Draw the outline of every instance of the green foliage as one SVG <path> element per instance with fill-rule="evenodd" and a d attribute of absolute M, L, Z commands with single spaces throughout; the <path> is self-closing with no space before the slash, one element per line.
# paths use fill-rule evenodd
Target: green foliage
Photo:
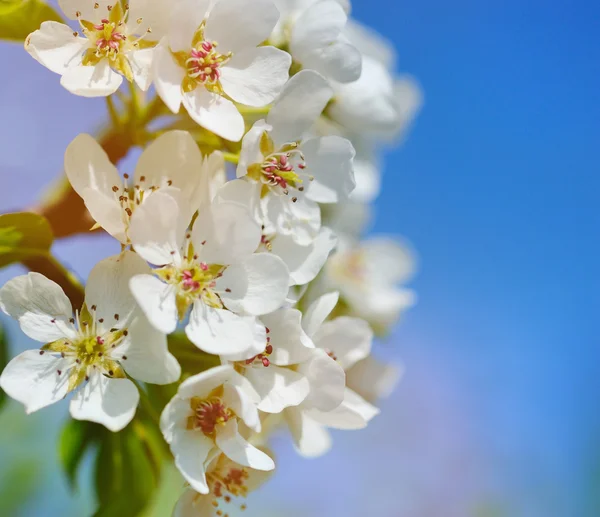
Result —
<path fill-rule="evenodd" d="M 187 337 L 184 333 L 178 332 L 168 336 L 169 350 L 178 360 L 182 368 L 182 381 L 187 376 L 196 374 L 221 364 L 218 356 L 209 354 L 198 349 Z"/>
<path fill-rule="evenodd" d="M 53 235 L 49 223 L 43 216 L 28 212 L 0 214 L 0 267 L 29 258 L 37 256 L 47 255 L 53 242 Z"/>
<path fill-rule="evenodd" d="M 41 0 L 0 0 L 0 39 L 18 42 L 24 42 L 27 36 L 31 33 L 39 28 L 42 22 L 47 21 L 62 21 L 61 17 L 56 10 Z"/>

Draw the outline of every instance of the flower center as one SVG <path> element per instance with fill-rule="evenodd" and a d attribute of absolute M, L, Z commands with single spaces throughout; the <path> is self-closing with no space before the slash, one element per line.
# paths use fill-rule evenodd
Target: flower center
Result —
<path fill-rule="evenodd" d="M 88 37 L 92 40 L 95 40 L 96 52 L 96 57 L 106 57 L 113 60 L 115 59 L 123 44 L 127 38 L 125 34 L 119 32 L 122 28 L 121 24 L 117 24 L 106 19 L 103 19 L 100 24 L 94 25 L 94 32 L 90 33 Z"/>
<path fill-rule="evenodd" d="M 68 390 L 72 391 L 84 381 L 89 379 L 89 375 L 92 369 L 99 369 L 101 373 L 110 377 L 124 378 L 125 374 L 118 361 L 111 356 L 113 351 L 119 346 L 128 334 L 127 329 L 119 329 L 113 328 L 108 331 L 104 331 L 98 328 L 98 323 L 105 322 L 102 318 L 96 319 L 96 307 L 92 306 L 90 312 L 84 307 L 81 313 L 76 312 L 76 318 L 72 318 L 70 322 L 75 328 L 77 335 L 74 339 L 64 338 L 47 344 L 42 347 L 40 355 L 47 351 L 60 354 L 64 358 L 70 358 L 72 362 L 67 372 L 57 371 L 58 376 L 68 375 L 69 383 Z M 115 320 L 119 318 L 118 314 L 114 314 Z M 126 360 L 126 355 L 121 357 Z M 53 319 L 51 323 L 57 323 Z"/>
<path fill-rule="evenodd" d="M 219 459 L 219 462 L 214 470 L 206 474 L 207 480 L 211 489 L 210 492 L 214 499 L 212 504 L 216 511 L 217 515 L 227 515 L 227 505 L 231 504 L 233 498 L 240 498 L 237 500 L 248 497 L 248 488 L 247 484 L 249 476 L 249 472 L 246 468 L 239 466 L 231 466 L 230 462 Z M 241 503 L 238 507 L 242 510 L 246 510 L 246 503 Z M 199 493 L 199 497 L 202 497 Z"/>
<path fill-rule="evenodd" d="M 211 436 L 215 433 L 217 426 L 221 426 L 235 416 L 234 412 L 224 404 L 221 398 L 217 396 L 213 396 L 203 400 L 199 397 L 192 397 L 190 404 L 193 414 L 187 418 L 187 430 L 194 430 L 198 429 L 206 435 Z"/>
<path fill-rule="evenodd" d="M 217 51 L 218 43 L 215 41 L 210 41 L 206 40 L 204 34 L 205 22 L 203 22 L 196 32 L 192 42 L 192 49 L 188 52 L 181 51 L 173 54 L 178 63 L 186 70 L 186 76 L 183 81 L 182 88 L 184 92 L 191 92 L 201 85 L 216 93 L 222 94 L 223 92 L 220 84 L 221 70 L 222 65 L 231 59 L 232 53 L 223 54 Z"/>

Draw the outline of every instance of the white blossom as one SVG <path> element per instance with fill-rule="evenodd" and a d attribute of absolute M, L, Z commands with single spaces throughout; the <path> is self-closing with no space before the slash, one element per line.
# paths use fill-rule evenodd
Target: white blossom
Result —
<path fill-rule="evenodd" d="M 274 469 L 274 462 L 268 455 L 253 446 L 240 434 L 238 428 L 240 421 L 256 432 L 260 432 L 261 426 L 258 411 L 256 405 L 259 399 L 251 384 L 230 365 L 223 365 L 206 371 L 185 380 L 179 387 L 177 394 L 166 406 L 161 416 L 161 430 L 175 457 L 175 464 L 185 479 L 196 492 L 207 494 L 210 489 L 210 478 L 206 472 L 215 454 L 221 452 L 240 465 L 258 470 L 267 471 Z"/>
<path fill-rule="evenodd" d="M 152 275 L 136 275 L 131 281 L 132 292 L 151 323 L 164 333 L 172 333 L 191 307 L 189 320 L 185 328 L 187 336 L 196 346 L 209 353 L 227 356 L 247 352 L 250 356 L 264 350 L 265 337 L 255 327 L 253 318 L 277 310 L 284 301 L 289 283 L 289 273 L 284 263 L 278 257 L 265 253 L 254 253 L 260 242 L 260 229 L 245 207 L 235 203 L 212 203 L 201 209 L 191 231 L 187 231 L 189 223 L 188 215 L 181 211 L 175 198 L 158 192 L 137 209 L 144 215 L 131 221 L 130 232 L 131 241 L 137 252 L 150 263 L 159 266 Z"/>
<path fill-rule="evenodd" d="M 124 77 L 130 82 L 134 81 L 143 90 L 147 90 L 151 82 L 151 67 L 157 40 L 160 36 L 160 28 L 153 25 L 153 21 L 161 19 L 160 9 L 166 5 L 159 2 L 155 4 L 145 0 L 131 0 L 125 9 L 119 0 L 59 0 L 59 4 L 66 15 L 80 23 L 82 36 L 67 25 L 53 21 L 44 21 L 39 29 L 29 35 L 25 43 L 25 49 L 38 61 L 52 71 L 61 75 L 61 84 L 72 93 L 87 97 L 107 96 L 115 92 L 121 85 Z"/>
<path fill-rule="evenodd" d="M 33 339 L 46 344 L 39 350 L 29 350 L 14 358 L 5 368 L 0 378 L 0 385 L 8 395 L 24 404 L 28 414 L 58 401 L 74 391 L 69 410 L 74 418 L 101 423 L 114 432 L 124 428 L 133 418 L 139 399 L 138 390 L 128 376 L 149 383 L 166 384 L 176 381 L 180 375 L 180 366 L 168 350 L 165 336 L 150 326 L 138 309 L 128 290 L 128 281 L 131 276 L 149 270 L 145 262 L 130 251 L 99 262 L 91 272 L 86 286 L 84 307 L 74 315 L 70 301 L 58 285 L 40 274 L 32 273 L 12 279 L 0 289 L 0 308 L 18 321 L 23 332 Z"/>
<path fill-rule="evenodd" d="M 131 222 L 140 216 L 140 210 L 156 192 L 166 193 L 178 199 L 188 221 L 201 204 L 209 200 L 211 182 L 219 183 L 224 173 L 222 155 L 218 154 L 204 159 L 193 138 L 186 131 L 170 131 L 160 136 L 147 147 L 139 158 L 133 177 L 125 173 L 123 181 L 114 165 L 94 138 L 86 134 L 79 134 L 69 146 L 65 154 L 65 171 L 73 188 L 83 199 L 88 210 L 97 223 L 123 244 L 129 244 L 129 229 Z"/>
<path fill-rule="evenodd" d="M 268 38 L 279 17 L 279 12 L 270 0 L 254 0 L 250 9 L 246 0 L 185 0 L 177 4 L 172 13 L 169 35 L 162 40 L 157 52 L 153 74 L 157 91 L 165 103 L 174 113 L 178 112 L 182 103 L 194 121 L 203 127 L 228 140 L 239 141 L 244 133 L 244 120 L 234 102 L 245 105 L 258 107 L 267 105 L 274 100 L 287 80 L 291 61 L 289 54 L 271 46 L 258 46 Z"/>

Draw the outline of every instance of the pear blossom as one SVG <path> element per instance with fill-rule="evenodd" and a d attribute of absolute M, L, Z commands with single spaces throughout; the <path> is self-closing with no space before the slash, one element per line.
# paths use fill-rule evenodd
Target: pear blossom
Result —
<path fill-rule="evenodd" d="M 183 131 L 170 131 L 160 136 L 147 147 L 139 158 L 133 177 L 125 173 L 123 181 L 117 170 L 95 139 L 88 134 L 81 134 L 72 141 L 65 152 L 65 172 L 73 188 L 83 199 L 91 215 L 99 225 L 123 244 L 129 244 L 129 228 L 132 221 L 139 217 L 139 208 L 160 191 L 181 199 L 180 206 L 185 209 L 188 222 L 201 204 L 209 200 L 211 182 L 219 184 L 224 173 L 222 155 L 218 154 L 204 159 L 190 133 Z"/>
<path fill-rule="evenodd" d="M 260 193 L 253 182 L 247 181 L 242 178 L 228 182 L 217 191 L 216 198 L 221 201 L 234 202 L 245 206 L 253 216 L 255 221 L 261 226 L 261 239 L 258 251 L 271 253 L 281 258 L 289 270 L 290 277 L 289 286 L 305 285 L 315 279 L 337 242 L 337 237 L 331 229 L 326 227 L 320 227 L 320 216 L 319 218 L 315 236 L 311 233 L 306 236 L 307 244 L 299 244 L 292 235 L 278 233 L 276 226 L 264 214 L 264 200 L 259 199 Z M 317 214 L 321 214 L 317 209 Z"/>
<path fill-rule="evenodd" d="M 302 456 L 315 457 L 324 454 L 331 446 L 331 438 L 326 428 L 351 430 L 364 428 L 372 418 L 378 414 L 379 410 L 345 385 L 345 375 L 339 403 L 332 407 L 319 407 L 310 396 L 300 405 L 285 409 L 284 414 L 298 451 Z M 334 292 L 324 295 L 311 304 L 305 313 L 303 320 L 303 327 L 312 340 L 315 346 L 323 355 L 331 360 L 343 371 L 348 370 L 370 354 L 373 334 L 367 323 L 357 318 L 341 317 L 329 321 L 325 321 L 338 303 L 338 293 Z M 311 388 L 319 398 L 324 397 L 318 388 L 319 379 L 310 375 L 310 365 L 301 371 L 307 372 L 311 381 Z M 338 385 L 335 391 L 336 397 L 340 397 L 340 389 Z"/>
<path fill-rule="evenodd" d="M 354 47 L 342 32 L 348 20 L 347 13 L 347 6 L 335 0 L 298 1 L 280 0 L 276 3 L 281 13 L 281 18 L 271 37 L 271 41 L 278 46 L 287 48 L 292 56 L 296 68 L 315 70 L 326 77 L 342 83 L 355 81 L 360 77 L 362 56 L 358 49 Z"/>
<path fill-rule="evenodd" d="M 264 350 L 252 357 L 228 358 L 232 363 L 237 371 L 248 379 L 260 397 L 260 401 L 257 406 L 259 410 L 268 413 L 279 413 L 287 407 L 296 406 L 305 400 L 309 393 L 310 389 L 308 377 L 298 371 L 297 365 L 309 360 L 315 351 L 314 345 L 301 326 L 302 312 L 292 308 L 283 308 L 272 313 L 259 317 L 257 323 L 265 327 L 266 338 Z"/>
<path fill-rule="evenodd" d="M 355 185 L 352 164 L 355 152 L 349 140 L 336 136 L 304 139 L 305 133 L 313 127 L 331 97 L 332 92 L 325 79 L 315 72 L 307 70 L 300 72 L 290 80 L 268 114 L 267 119 L 256 122 L 243 139 L 237 171 L 237 178 L 244 178 L 255 185 L 255 197 L 259 199 L 263 217 L 272 224 L 277 233 L 292 236 L 298 244 L 306 245 L 311 243 L 320 229 L 320 211 L 317 203 L 334 203 L 347 198 Z"/>
<path fill-rule="evenodd" d="M 124 7 L 120 0 L 58 0 L 63 11 L 70 19 L 77 20 L 81 28 L 82 37 L 67 25 L 54 21 L 43 22 L 40 28 L 27 37 L 24 48 L 40 63 L 61 76 L 61 85 L 74 94 L 86 97 L 106 96 L 115 92 L 121 85 L 124 77 L 130 82 L 134 81 L 143 90 L 147 90 L 151 82 L 151 67 L 155 47 L 160 36 L 158 31 L 151 35 L 155 27 L 152 22 L 161 18 L 160 8 L 165 7 L 160 2 L 155 5 L 147 0 L 132 0 Z"/>
<path fill-rule="evenodd" d="M 376 358 L 372 355 L 370 355 L 359 361 L 346 372 L 347 386 L 357 393 L 366 400 L 370 402 L 374 402 L 379 399 L 388 397 L 392 392 L 402 377 L 404 372 L 404 368 L 398 365 L 384 362 Z"/>
<path fill-rule="evenodd" d="M 247 352 L 251 356 L 263 350 L 265 341 L 264 330 L 257 332 L 253 317 L 269 313 L 279 308 L 285 299 L 289 282 L 289 273 L 284 263 L 278 257 L 265 253 L 254 253 L 260 243 L 260 229 L 246 208 L 234 203 L 215 203 L 204 206 L 200 211 L 191 230 L 186 231 L 190 223 L 189 216 L 170 195 L 157 192 L 138 208 L 142 216 L 132 220 L 129 235 L 137 253 L 152 264 L 159 266 L 153 273 L 134 276 L 130 283 L 133 294 L 150 321 L 156 328 L 166 333 L 172 333 L 190 311 L 189 320 L 185 328 L 188 338 L 201 349 L 209 353 L 226 356 Z"/>
<path fill-rule="evenodd" d="M 70 412 L 73 418 L 101 423 L 113 432 L 125 427 L 133 419 L 139 399 L 138 390 L 128 376 L 144 382 L 166 384 L 176 381 L 180 375 L 180 367 L 177 361 L 168 351 L 165 336 L 153 328 L 138 309 L 128 290 L 128 281 L 131 276 L 148 270 L 146 263 L 131 251 L 100 261 L 90 273 L 85 292 L 85 303 L 82 309 L 74 314 L 69 300 L 57 284 L 38 273 L 31 273 L 11 279 L 0 290 L 0 309 L 18 321 L 23 332 L 31 338 L 45 344 L 41 349 L 25 351 L 10 361 L 0 376 L 0 385 L 7 394 L 24 405 L 28 414 L 65 398 L 69 393 L 74 393 L 70 403 Z"/>
<path fill-rule="evenodd" d="M 158 48 L 153 73 L 157 92 L 172 111 L 177 114 L 182 103 L 192 119 L 206 129 L 228 140 L 239 141 L 244 133 L 244 120 L 234 102 L 250 106 L 259 107 L 269 105 L 280 92 L 288 78 L 291 61 L 289 54 L 271 46 L 258 46 L 268 38 L 279 17 L 279 12 L 270 0 L 254 0 L 249 10 L 247 0 L 187 0 L 176 4 L 173 10 L 168 37 L 163 38 Z"/>
<path fill-rule="evenodd" d="M 323 290 L 338 289 L 344 303 L 350 314 L 367 320 L 378 333 L 385 333 L 397 320 L 402 312 L 415 304 L 415 295 L 412 290 L 398 286 L 410 280 L 416 268 L 416 261 L 413 250 L 407 245 L 387 237 L 372 237 L 359 244 L 351 239 L 340 239 L 338 249 L 329 259 L 324 268 Z"/>
<path fill-rule="evenodd" d="M 273 471 L 262 471 L 242 466 L 232 461 L 223 454 L 219 454 L 212 460 L 207 468 L 206 476 L 210 494 L 202 494 L 190 488 L 186 489 L 177 502 L 172 517 L 216 517 L 226 515 L 229 509 L 234 506 L 238 506 L 242 510 L 246 509 L 246 504 L 243 502 L 249 493 L 257 489 L 272 476 Z"/>
<path fill-rule="evenodd" d="M 221 365 L 188 378 L 179 387 L 177 394 L 166 406 L 161 416 L 160 425 L 165 439 L 170 446 L 175 459 L 175 464 L 192 489 L 202 494 L 209 493 L 211 477 L 206 472 L 215 454 L 221 452 L 230 459 L 242 466 L 263 471 L 274 470 L 274 462 L 269 456 L 249 443 L 239 432 L 239 424 L 243 423 L 256 432 L 260 432 L 261 426 L 257 405 L 259 398 L 249 381 L 241 375 L 230 365 Z"/>

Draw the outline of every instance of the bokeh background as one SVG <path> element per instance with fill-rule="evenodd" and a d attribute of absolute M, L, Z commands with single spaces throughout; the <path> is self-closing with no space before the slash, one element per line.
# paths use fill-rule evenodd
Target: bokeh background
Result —
<path fill-rule="evenodd" d="M 274 441 L 280 469 L 269 485 L 252 497 L 246 516 L 322 517 L 594 517 L 600 515 L 600 294 L 600 218 L 598 209 L 600 148 L 600 2 L 589 0 L 454 0 L 353 0 L 353 16 L 381 32 L 397 46 L 399 70 L 414 75 L 422 84 L 426 102 L 403 146 L 387 153 L 383 191 L 377 203 L 373 232 L 399 233 L 412 242 L 420 254 L 420 272 L 412 284 L 420 300 L 376 353 L 406 366 L 405 376 L 393 395 L 382 403 L 382 414 L 363 432 L 337 434 L 333 452 L 312 462 L 298 458 L 284 435 Z M 56 77 L 29 57 L 19 45 L 0 44 L 0 212 L 31 206 L 61 169 L 64 149 L 79 132 L 93 132 L 105 117 L 105 102 L 74 97 L 61 88 Z M 73 499 L 58 465 L 55 444 L 66 407 L 58 405 L 26 418 L 20 406 L 10 403 L 0 414 L 0 516 L 86 516 L 92 504 L 85 482 Z M 56 243 L 55 252 L 84 278 L 97 260 L 119 251 L 108 237 L 79 237 Z M 13 325 L 5 320 L 15 353 L 30 346 Z M 0 283 L 20 272 L 16 267 L 0 271 Z"/>

